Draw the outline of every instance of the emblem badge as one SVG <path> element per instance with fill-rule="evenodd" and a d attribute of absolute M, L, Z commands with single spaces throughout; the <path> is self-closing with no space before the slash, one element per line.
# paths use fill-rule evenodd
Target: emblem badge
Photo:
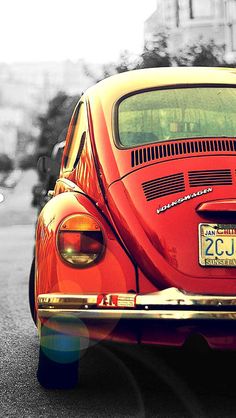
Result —
<path fill-rule="evenodd" d="M 209 188 L 201 190 L 197 192 L 195 192 L 180 198 L 157 209 L 157 214 L 162 214 L 160 213 L 167 211 L 165 210 L 170 209 L 173 207 L 191 199 L 198 197 L 213 191 L 213 189 L 209 187 Z"/>

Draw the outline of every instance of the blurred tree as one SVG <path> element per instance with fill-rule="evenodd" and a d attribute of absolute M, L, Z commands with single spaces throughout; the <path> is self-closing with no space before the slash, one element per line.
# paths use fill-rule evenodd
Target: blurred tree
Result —
<path fill-rule="evenodd" d="M 7 155 L 3 153 L 0 153 L 0 172 L 4 172 L 11 171 L 13 168 L 13 162 L 11 158 Z"/>
<path fill-rule="evenodd" d="M 65 139 L 66 134 L 68 125 L 73 111 L 76 104 L 79 99 L 79 96 L 74 97 L 69 96 L 63 92 L 59 92 L 49 103 L 47 112 L 43 115 L 40 115 L 38 119 L 38 124 L 41 132 L 39 137 L 37 153 L 37 157 L 42 155 L 46 155 L 50 156 L 53 148 L 56 143 L 61 141 Z"/>
<path fill-rule="evenodd" d="M 68 127 L 74 108 L 80 97 L 78 96 L 68 96 L 65 92 L 60 92 L 49 102 L 47 112 L 44 114 L 39 116 L 37 122 L 40 129 L 40 133 L 36 149 L 35 162 L 35 168 L 37 166 L 38 159 L 42 156 L 46 156 L 51 157 L 52 151 L 56 143 L 63 141 L 65 139 Z M 47 178 L 48 176 L 44 173 L 38 171 L 39 178 L 40 182 L 44 183 L 47 182 Z M 22 161 L 24 168 L 28 163 L 28 161 Z"/>
<path fill-rule="evenodd" d="M 37 164 L 36 156 L 35 155 L 27 154 L 19 159 L 19 167 L 24 170 L 26 170 L 30 168 L 35 168 Z"/>
<path fill-rule="evenodd" d="M 153 37 L 153 41 L 147 41 L 140 56 L 138 56 L 131 53 L 127 50 L 122 51 L 119 58 L 118 63 L 110 63 L 103 66 L 103 73 L 99 80 L 95 81 L 99 81 L 110 76 L 114 74 L 132 70 L 139 69 L 158 67 L 168 67 L 172 65 L 172 58 L 168 50 L 168 35 L 164 33 L 158 33 Z"/>
<path fill-rule="evenodd" d="M 103 65 L 102 68 L 102 75 L 98 79 L 94 79 L 94 82 L 98 82 L 106 78 L 115 74 L 125 72 L 131 70 L 137 69 L 138 67 L 138 63 L 140 59 L 140 57 L 131 53 L 127 50 L 125 50 L 121 52 L 119 59 L 117 63 L 108 63 Z"/>
<path fill-rule="evenodd" d="M 127 50 L 125 50 L 121 52 L 120 57 L 118 63 L 114 66 L 115 72 L 120 73 L 125 72 L 131 70 L 137 69 L 139 64 L 140 57 L 131 53 Z"/>
<path fill-rule="evenodd" d="M 168 35 L 165 33 L 158 33 L 154 35 L 154 36 L 152 41 L 146 42 L 143 52 L 141 53 L 140 60 L 136 68 L 146 68 L 163 67 L 167 67 L 172 66 L 172 58 L 168 50 Z"/>
<path fill-rule="evenodd" d="M 179 50 L 177 55 L 173 57 L 174 60 L 178 66 L 209 66 L 214 67 L 228 65 L 224 59 L 225 49 L 224 45 L 219 45 L 215 44 L 214 40 L 211 40 L 207 43 L 200 39 L 199 41 L 184 48 Z"/>
<path fill-rule="evenodd" d="M 101 76 L 98 77 L 100 78 L 95 78 L 94 81 L 96 83 L 108 77 L 117 73 L 116 68 L 116 64 L 113 63 L 106 63 L 108 64 L 103 64 L 102 68 L 102 72 Z M 118 66 L 119 64 L 119 63 L 117 64 Z"/>
<path fill-rule="evenodd" d="M 174 65 L 181 66 L 221 66 L 228 65 L 224 58 L 225 52 L 225 45 L 218 45 L 212 40 L 205 42 L 201 39 L 197 42 L 188 45 L 183 48 L 178 50 L 177 54 L 174 55 L 169 52 L 168 41 L 168 34 L 160 32 L 154 35 L 152 40 L 147 42 L 146 43 L 140 56 L 135 56 L 126 50 L 122 52 L 117 63 L 111 63 L 103 66 L 103 76 L 98 80 L 93 80 L 96 82 L 100 80 L 116 73 L 120 73 L 131 70 L 138 69 L 160 67 L 169 67 Z M 234 63 L 229 66 L 235 66 L 236 64 Z"/>

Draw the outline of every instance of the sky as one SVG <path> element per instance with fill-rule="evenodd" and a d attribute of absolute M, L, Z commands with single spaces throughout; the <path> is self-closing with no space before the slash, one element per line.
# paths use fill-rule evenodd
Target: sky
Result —
<path fill-rule="evenodd" d="M 126 50 L 135 53 L 141 52 L 143 45 L 143 32 L 144 22 L 156 8 L 156 0 L 0 0 L 0 62 L 19 62 L 58 61 L 68 59 L 74 62 L 81 58 L 89 62 L 95 62 L 99 63 L 115 61 L 119 58 L 121 51 Z"/>

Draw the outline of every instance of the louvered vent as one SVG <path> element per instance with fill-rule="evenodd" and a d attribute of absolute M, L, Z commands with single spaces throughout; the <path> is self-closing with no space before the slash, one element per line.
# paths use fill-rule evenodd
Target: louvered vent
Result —
<path fill-rule="evenodd" d="M 184 180 L 184 176 L 182 172 L 177 174 L 171 175 L 170 176 L 162 177 L 157 179 L 142 183 L 142 185 L 147 202 L 148 201 L 164 196 L 175 193 L 182 192 L 185 190 Z"/>
<path fill-rule="evenodd" d="M 174 142 L 158 144 L 134 150 L 131 153 L 131 163 L 132 167 L 134 167 L 150 161 L 159 160 L 173 156 L 187 155 L 196 153 L 201 154 L 212 152 L 217 153 L 236 152 L 236 140 L 224 139 L 209 139 L 203 140 L 191 141 L 187 140 L 179 142 L 175 141 Z"/>
<path fill-rule="evenodd" d="M 231 172 L 228 168 L 224 170 L 209 170 L 195 171 L 191 171 L 188 173 L 189 179 L 189 183 L 191 187 L 202 186 L 224 185 L 232 185 L 232 177 Z"/>

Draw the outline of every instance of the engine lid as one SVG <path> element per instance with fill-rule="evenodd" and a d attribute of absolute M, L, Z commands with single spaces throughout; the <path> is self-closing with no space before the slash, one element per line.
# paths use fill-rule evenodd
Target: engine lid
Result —
<path fill-rule="evenodd" d="M 109 189 L 108 200 L 111 212 L 119 232 L 128 249 L 144 273 L 159 287 L 173 286 L 189 291 L 197 292 L 229 294 L 236 292 L 236 240 L 233 229 L 236 237 L 235 186 L 236 180 L 234 157 L 212 156 L 178 160 L 146 166 L 133 172 L 111 185 Z M 224 207 L 224 210 L 217 209 L 217 201 L 219 207 L 219 200 Z M 230 211 L 225 209 L 227 205 L 230 206 Z M 212 203 L 209 207 L 209 202 L 215 202 L 215 207 Z M 232 260 L 229 264 L 227 259 Z"/>

